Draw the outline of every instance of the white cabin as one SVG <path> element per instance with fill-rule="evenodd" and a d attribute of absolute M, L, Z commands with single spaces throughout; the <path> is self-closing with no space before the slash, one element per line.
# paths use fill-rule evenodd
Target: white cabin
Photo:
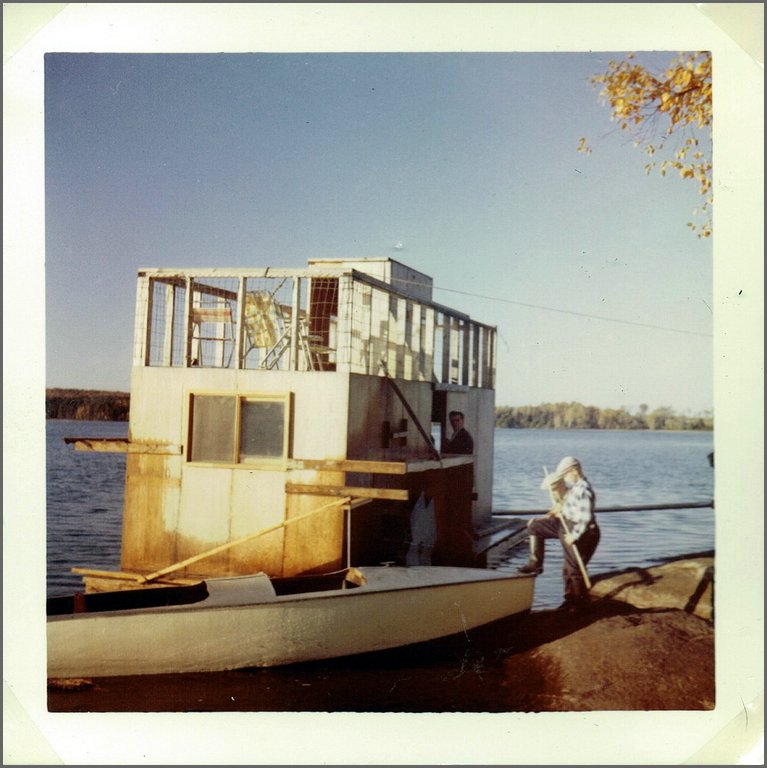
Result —
<path fill-rule="evenodd" d="M 214 550 L 176 573 L 188 575 L 230 575 L 263 571 L 272 576 L 289 576 L 381 562 L 405 563 L 419 545 L 421 562 L 452 565 L 482 565 L 483 533 L 491 518 L 494 419 L 495 329 L 432 300 L 432 278 L 389 258 L 312 260 L 305 269 L 140 269 L 138 276 L 128 441 L 90 449 L 128 451 L 121 565 L 127 571 L 154 571 Z M 476 448 L 472 456 L 443 456 L 435 436 L 451 431 L 446 416 L 453 409 L 462 411 Z M 410 515 L 418 505 L 422 513 L 417 541 Z"/>

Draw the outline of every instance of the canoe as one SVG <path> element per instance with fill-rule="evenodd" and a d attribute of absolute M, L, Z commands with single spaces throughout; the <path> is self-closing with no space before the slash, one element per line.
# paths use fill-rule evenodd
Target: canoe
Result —
<path fill-rule="evenodd" d="M 479 568 L 428 566 L 378 566 L 346 569 L 330 575 L 274 579 L 264 574 L 211 578 L 195 586 L 171 587 L 164 598 L 162 589 L 139 590 L 83 595 L 78 601 L 50 603 L 47 630 L 49 678 L 62 678 L 218 671 L 252 667 L 266 667 L 366 653 L 444 638 L 531 610 L 535 578 Z"/>

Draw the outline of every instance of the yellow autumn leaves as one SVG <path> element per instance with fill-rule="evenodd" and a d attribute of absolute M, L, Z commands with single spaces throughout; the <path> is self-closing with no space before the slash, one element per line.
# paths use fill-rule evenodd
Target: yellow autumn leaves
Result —
<path fill-rule="evenodd" d="M 679 130 L 710 129 L 713 115 L 712 106 L 712 59 L 709 51 L 679 54 L 662 74 L 655 75 L 635 61 L 635 55 L 630 53 L 621 61 L 610 61 L 606 72 L 591 79 L 592 84 L 600 88 L 599 97 L 611 110 L 610 119 L 633 137 L 635 146 L 643 148 L 648 155 L 653 156 L 665 149 L 664 142 Z M 668 169 L 676 169 L 682 178 L 695 180 L 699 186 L 699 193 L 706 199 L 698 211 L 707 212 L 712 201 L 711 194 L 712 165 L 700 150 L 698 140 L 688 135 L 672 158 L 661 161 L 660 172 L 665 176 Z M 710 220 L 700 227 L 687 223 L 700 237 L 708 237 L 711 233 Z M 581 137 L 577 150 L 590 155 L 586 138 Z M 657 166 L 655 160 L 644 167 L 648 174 Z M 660 137 L 660 142 L 654 143 L 649 140 L 653 137 Z"/>
<path fill-rule="evenodd" d="M 696 52 L 688 54 L 680 54 L 662 76 L 654 75 L 629 56 L 623 61 L 610 61 L 606 73 L 592 78 L 592 83 L 601 87 L 600 98 L 611 107 L 611 118 L 625 130 L 632 125 L 640 125 L 660 113 L 668 113 L 671 122 L 665 132 L 670 134 L 677 123 L 694 123 L 700 127 L 709 125 L 712 117 L 711 56 L 709 52 Z"/>

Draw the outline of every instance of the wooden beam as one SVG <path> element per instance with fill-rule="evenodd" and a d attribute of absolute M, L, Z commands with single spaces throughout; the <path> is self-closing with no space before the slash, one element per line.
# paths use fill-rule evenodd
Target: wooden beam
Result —
<path fill-rule="evenodd" d="M 64 442 L 68 444 L 74 444 L 76 450 L 81 451 L 124 453 L 157 454 L 162 455 L 177 455 L 182 453 L 182 446 L 174 444 L 145 443 L 131 441 L 127 438 L 102 438 L 80 437 L 65 437 Z"/>
<path fill-rule="evenodd" d="M 142 578 L 142 574 L 133 572 L 115 571 L 100 570 L 81 567 L 71 567 L 71 573 L 79 575 L 94 576 L 102 578 L 125 579 L 130 579 L 137 580 Z"/>
<path fill-rule="evenodd" d="M 353 497 L 369 499 L 377 499 L 407 501 L 410 493 L 405 489 L 378 488 L 356 487 L 328 485 L 321 485 L 286 483 L 285 490 L 287 494 L 296 494 L 345 497 Z"/>
<path fill-rule="evenodd" d="M 400 462 L 388 461 L 342 459 L 294 459 L 288 460 L 288 470 L 296 470 L 340 471 L 347 472 L 377 474 L 400 475 L 456 466 L 473 462 L 473 457 L 468 455 L 464 456 L 452 455 L 442 457 L 438 460 L 432 459 L 425 459 L 408 460 Z"/>
<path fill-rule="evenodd" d="M 134 582 L 139 585 L 146 575 L 133 572 L 99 570 L 81 567 L 71 567 L 71 573 L 82 576 L 86 578 Z M 156 583 L 164 585 L 191 585 L 200 584 L 201 578 L 190 578 L 174 577 L 171 579 L 157 579 Z"/>
<path fill-rule="evenodd" d="M 415 460 L 406 462 L 406 474 L 427 471 L 437 469 L 441 469 L 473 463 L 474 460 L 472 455 L 453 455 L 441 457 L 439 460 L 429 459 Z"/>
<path fill-rule="evenodd" d="M 294 459 L 289 462 L 289 469 L 308 469 L 324 471 L 338 471 L 364 473 L 401 475 L 406 473 L 407 467 L 405 462 L 365 460 L 333 459 Z"/>
<path fill-rule="evenodd" d="M 228 306 L 225 307 L 217 306 L 215 307 L 194 307 L 192 311 L 194 323 L 233 323 L 231 308 Z"/>

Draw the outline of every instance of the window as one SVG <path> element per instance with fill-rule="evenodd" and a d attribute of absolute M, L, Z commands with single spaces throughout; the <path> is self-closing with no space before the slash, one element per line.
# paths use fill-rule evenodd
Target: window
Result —
<path fill-rule="evenodd" d="M 240 461 L 262 458 L 282 458 L 285 452 L 285 403 L 280 401 L 250 400 L 241 400 L 240 409 L 240 447 L 239 451 Z"/>
<path fill-rule="evenodd" d="M 191 423 L 190 460 L 200 462 L 217 462 L 232 463 L 234 459 L 236 412 L 236 404 L 237 398 L 229 396 L 216 396 L 194 395 L 191 404 Z"/>
<path fill-rule="evenodd" d="M 288 456 L 289 395 L 209 395 L 193 394 L 190 400 L 190 422 L 188 460 L 192 462 L 229 464 L 273 462 L 280 461 Z"/>

